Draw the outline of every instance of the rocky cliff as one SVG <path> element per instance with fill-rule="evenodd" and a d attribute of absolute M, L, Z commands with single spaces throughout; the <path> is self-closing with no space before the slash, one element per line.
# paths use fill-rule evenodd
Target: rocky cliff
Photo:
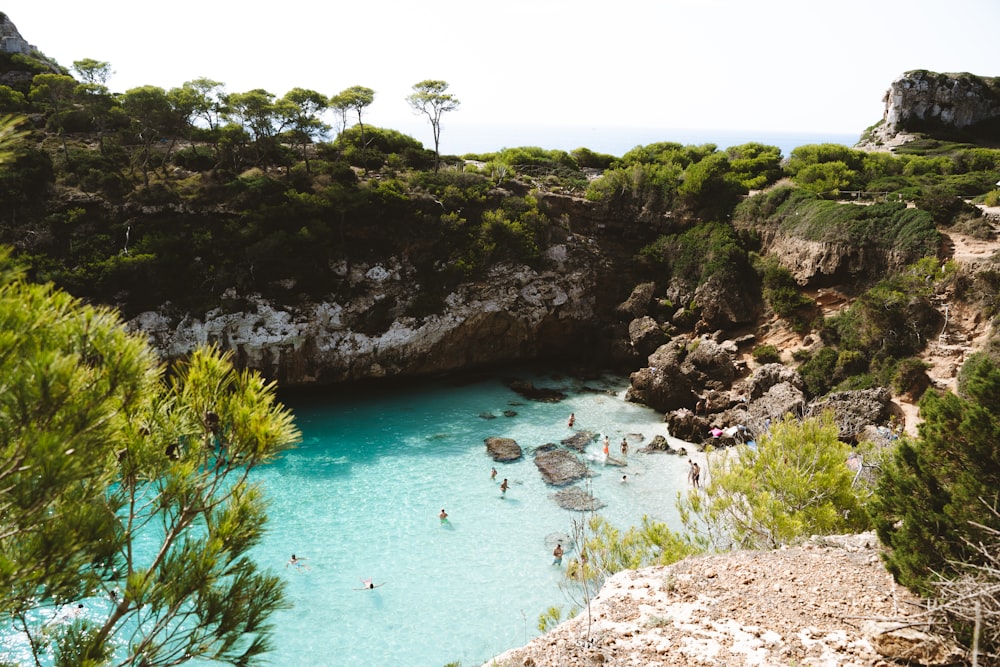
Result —
<path fill-rule="evenodd" d="M 595 338 L 601 336 L 600 271 L 593 268 L 601 262 L 584 243 L 550 246 L 541 269 L 506 264 L 494 267 L 486 280 L 461 285 L 444 299 L 443 313 L 420 317 L 406 316 L 407 305 L 420 295 L 412 269 L 403 260 L 392 258 L 377 264 L 342 265 L 339 269 L 350 286 L 351 298 L 286 306 L 257 297 L 243 298 L 244 308 L 216 308 L 200 316 L 188 314 L 179 319 L 167 315 L 167 309 L 142 313 L 131 321 L 131 326 L 148 334 L 155 347 L 168 359 L 182 357 L 199 345 L 215 344 L 234 353 L 238 365 L 255 369 L 286 386 L 315 383 L 328 384 L 384 377 L 409 377 L 565 355 L 580 358 L 591 345 L 593 350 L 607 349 L 607 340 L 596 346 Z M 374 319 L 371 313 L 382 311 L 382 316 Z"/>
<path fill-rule="evenodd" d="M 873 130 L 869 145 L 890 145 L 898 142 L 901 135 L 917 132 L 936 134 L 945 134 L 974 132 L 990 134 L 995 139 L 1000 137 L 1000 78 L 975 76 L 967 73 L 951 74 L 915 70 L 904 73 L 893 82 L 883 98 L 885 106 L 882 122 Z"/>

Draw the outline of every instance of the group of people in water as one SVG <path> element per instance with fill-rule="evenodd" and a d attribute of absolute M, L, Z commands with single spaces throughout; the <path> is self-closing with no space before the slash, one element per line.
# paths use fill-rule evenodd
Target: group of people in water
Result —
<path fill-rule="evenodd" d="M 695 488 L 700 488 L 700 465 L 689 458 L 688 482 Z M 308 570 L 309 566 L 304 562 L 307 558 L 292 553 L 285 566 L 300 570 Z M 565 551 L 560 541 L 553 550 L 553 565 L 561 565 Z M 354 590 L 372 590 L 385 584 L 383 583 L 374 583 L 373 578 L 362 579 L 362 586 Z M 605 434 L 602 441 L 602 450 L 605 460 L 610 456 L 610 441 L 609 436 Z M 443 507 L 439 514 L 439 520 L 442 525 L 449 525 L 449 515 Z M 510 485 L 507 478 L 503 478 L 500 485 L 501 497 L 505 497 Z M 627 438 L 623 437 L 619 447 L 623 457 L 628 455 L 628 443 Z M 571 413 L 567 421 L 567 426 L 572 429 L 576 422 L 575 413 Z M 495 465 L 490 472 L 490 479 L 495 481 L 498 475 Z M 622 483 L 627 482 L 627 475 L 622 474 Z"/>

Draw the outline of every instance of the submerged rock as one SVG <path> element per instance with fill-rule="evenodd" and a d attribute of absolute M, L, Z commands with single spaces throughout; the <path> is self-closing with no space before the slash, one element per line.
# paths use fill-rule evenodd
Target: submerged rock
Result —
<path fill-rule="evenodd" d="M 605 503 L 596 498 L 591 494 L 576 486 L 559 490 L 552 497 L 561 508 L 576 511 L 595 511 L 604 507 Z"/>
<path fill-rule="evenodd" d="M 562 390 L 551 388 L 541 387 L 537 387 L 531 382 L 516 380 L 509 383 L 508 387 L 525 398 L 541 402 L 558 402 L 566 399 L 566 394 Z"/>
<path fill-rule="evenodd" d="M 487 437 L 485 441 L 487 452 L 495 462 L 508 462 L 517 460 L 521 458 L 523 454 L 522 450 L 515 440 L 510 438 L 498 437 Z"/>
<path fill-rule="evenodd" d="M 564 449 L 555 449 L 546 451 L 537 451 L 534 459 L 535 463 L 546 483 L 555 486 L 563 486 L 581 480 L 589 475 L 586 465 L 577 459 L 575 455 Z"/>
<path fill-rule="evenodd" d="M 581 452 L 585 451 L 586 447 L 597 438 L 597 434 L 589 431 L 578 431 L 573 435 L 562 440 L 561 444 L 571 449 Z"/>

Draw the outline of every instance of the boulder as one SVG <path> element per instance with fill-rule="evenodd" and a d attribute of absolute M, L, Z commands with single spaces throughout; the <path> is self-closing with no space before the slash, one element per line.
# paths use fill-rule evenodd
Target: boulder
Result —
<path fill-rule="evenodd" d="M 571 436 L 562 440 L 561 444 L 576 451 L 583 452 L 589 444 L 597 439 L 597 434 L 589 431 L 578 431 Z"/>
<path fill-rule="evenodd" d="M 803 390 L 787 380 L 769 387 L 763 395 L 748 403 L 745 410 L 732 411 L 728 418 L 730 422 L 737 424 L 743 424 L 750 428 L 752 432 L 759 433 L 763 431 L 768 421 L 779 421 L 790 413 L 796 416 L 802 415 L 806 409 L 806 399 Z"/>
<path fill-rule="evenodd" d="M 697 397 L 678 366 L 669 367 L 649 367 L 638 370 L 630 375 L 630 386 L 626 393 L 626 400 L 633 402 L 640 403 L 659 411 L 664 412 L 693 405 Z"/>
<path fill-rule="evenodd" d="M 649 444 L 637 450 L 643 453 L 658 453 L 681 454 L 687 453 L 685 449 L 674 449 L 669 443 L 668 439 L 661 435 L 655 435 Z"/>
<path fill-rule="evenodd" d="M 655 283 L 650 282 L 636 285 L 633 289 L 628 299 L 616 307 L 616 313 L 624 319 L 638 318 L 648 314 L 653 298 L 655 291 Z"/>
<path fill-rule="evenodd" d="M 576 486 L 559 490 L 552 497 L 561 508 L 576 511 L 597 511 L 606 505 L 589 493 Z"/>
<path fill-rule="evenodd" d="M 701 320 L 699 324 L 711 330 L 724 329 L 728 330 L 740 325 L 752 323 L 758 315 L 761 308 L 761 301 L 755 297 L 753 289 L 744 281 L 733 280 L 729 282 L 716 273 L 695 290 L 694 300 L 700 307 Z"/>
<path fill-rule="evenodd" d="M 735 345 L 723 345 L 709 337 L 702 337 L 690 345 L 691 349 L 685 357 L 682 368 L 687 376 L 706 385 L 716 388 L 728 387 L 737 375 L 737 368 L 734 362 L 734 356 L 737 352 Z"/>
<path fill-rule="evenodd" d="M 874 389 L 839 392 L 834 392 L 810 404 L 808 414 L 817 415 L 831 409 L 840 432 L 840 439 L 850 443 L 856 443 L 868 424 L 884 424 L 889 421 L 891 413 L 891 394 L 886 388 L 880 387 Z"/>
<path fill-rule="evenodd" d="M 866 621 L 862 627 L 864 634 L 878 653 L 896 663 L 921 665 L 928 667 L 944 667 L 950 665 L 965 664 L 965 652 L 952 641 L 920 630 L 912 626 L 882 621 Z"/>
<path fill-rule="evenodd" d="M 657 321 L 653 317 L 645 316 L 631 320 L 629 327 L 629 337 L 630 343 L 635 352 L 643 357 L 647 357 L 659 347 L 667 341 L 667 336 Z"/>
<path fill-rule="evenodd" d="M 580 480 L 588 476 L 588 468 L 575 455 L 564 449 L 557 449 L 549 451 L 537 452 L 534 458 L 535 464 L 546 483 L 555 486 L 564 486 Z"/>
<path fill-rule="evenodd" d="M 799 373 L 795 370 L 778 363 L 770 363 L 759 366 L 755 369 L 749 378 L 743 381 L 742 386 L 739 390 L 748 400 L 754 400 L 760 398 L 772 387 L 781 383 L 789 383 L 792 387 L 802 390 L 805 385 Z"/>
<path fill-rule="evenodd" d="M 701 417 L 694 415 L 688 408 L 683 408 L 666 413 L 665 419 L 670 435 L 681 440 L 689 442 L 699 442 L 708 428 L 707 420 Z"/>
<path fill-rule="evenodd" d="M 487 437 L 485 441 L 487 452 L 495 462 L 509 462 L 517 460 L 521 458 L 523 454 L 522 449 L 514 439 L 502 437 Z"/>

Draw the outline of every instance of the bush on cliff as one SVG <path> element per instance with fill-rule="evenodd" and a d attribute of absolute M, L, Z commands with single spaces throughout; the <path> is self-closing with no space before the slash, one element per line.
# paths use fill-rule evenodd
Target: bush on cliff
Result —
<path fill-rule="evenodd" d="M 746 248 L 747 242 L 729 225 L 717 222 L 708 222 L 696 225 L 680 233 L 662 236 L 640 251 L 640 255 L 651 261 L 668 275 L 679 278 L 695 286 L 700 286 L 713 276 L 721 277 L 725 283 L 744 280 L 755 277 Z"/>

